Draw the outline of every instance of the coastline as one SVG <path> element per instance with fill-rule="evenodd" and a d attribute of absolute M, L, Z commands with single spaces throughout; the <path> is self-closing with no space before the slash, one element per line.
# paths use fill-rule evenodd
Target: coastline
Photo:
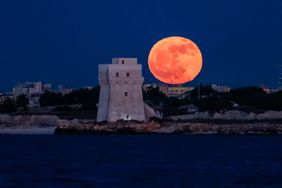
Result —
<path fill-rule="evenodd" d="M 3 134 L 20 135 L 53 135 L 55 131 L 56 127 L 44 127 L 46 128 L 38 127 L 21 128 L 15 127 L 17 128 L 6 128 L 0 129 L 0 135 Z"/>
<path fill-rule="evenodd" d="M 145 123 L 127 122 L 119 122 L 113 123 L 97 124 L 92 122 L 82 121 L 74 121 L 70 122 L 66 121 L 61 121 L 61 123 L 55 130 L 55 134 L 62 135 L 66 135 L 71 134 L 75 135 L 86 134 L 91 134 L 95 135 L 99 134 L 120 135 L 141 135 L 164 134 L 194 135 L 208 135 L 212 134 L 229 135 L 278 135 L 282 134 L 282 122 L 280 121 L 274 124 L 265 122 L 237 123 L 223 123 L 219 124 L 210 122 L 166 122 L 168 121 L 157 122 L 153 121 Z"/>
<path fill-rule="evenodd" d="M 205 135 L 210 134 L 243 135 L 250 135 L 254 134 L 259 135 L 278 135 L 282 134 L 282 116 L 280 116 L 281 112 L 268 112 L 264 114 L 260 114 L 256 115 L 252 114 L 246 115 L 246 113 L 240 112 L 228 112 L 225 114 L 210 114 L 206 112 L 200 112 L 193 115 L 186 115 L 174 117 L 170 117 L 170 119 L 152 119 L 148 122 L 124 121 L 120 121 L 113 123 L 97 123 L 95 119 L 78 119 L 64 118 L 53 115 L 14 115 L 0 114 L 0 134 L 54 134 L 58 135 L 79 134 L 115 134 L 119 135 L 158 134 L 182 134 Z"/>

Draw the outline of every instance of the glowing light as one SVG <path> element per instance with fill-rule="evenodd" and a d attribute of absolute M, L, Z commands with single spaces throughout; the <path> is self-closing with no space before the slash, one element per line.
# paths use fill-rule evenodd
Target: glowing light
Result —
<path fill-rule="evenodd" d="M 152 74 L 159 80 L 165 83 L 172 84 L 182 84 L 191 81 L 198 75 L 202 68 L 202 55 L 200 50 L 196 44 L 192 41 L 182 37 L 175 36 L 171 37 L 165 38 L 157 42 L 152 48 L 149 55 L 148 62 L 149 68 Z"/>

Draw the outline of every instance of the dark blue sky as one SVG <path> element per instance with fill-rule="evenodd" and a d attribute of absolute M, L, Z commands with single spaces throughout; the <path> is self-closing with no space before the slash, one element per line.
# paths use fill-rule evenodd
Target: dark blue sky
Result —
<path fill-rule="evenodd" d="M 0 90 L 8 90 L 18 82 L 42 80 L 42 81 L 74 87 L 97 84 L 97 63 L 111 63 L 111 57 L 138 57 L 139 63 L 143 63 L 143 72 L 146 82 L 157 82 L 150 73 L 147 64 L 147 56 L 152 45 L 160 39 L 169 36 L 177 35 L 189 38 L 196 42 L 202 51 L 204 60 L 203 69 L 199 77 L 204 83 L 226 84 L 234 87 L 250 85 L 260 85 L 264 84 L 273 87 L 277 86 L 278 63 L 282 63 L 282 0 L 276 0 L 186 0 L 142 0 L 138 1 L 130 0 L 95 1 L 91 0 L 76 1 L 72 0 L 9 0 L 0 2 Z M 197 80 L 189 84 L 196 84 Z"/>

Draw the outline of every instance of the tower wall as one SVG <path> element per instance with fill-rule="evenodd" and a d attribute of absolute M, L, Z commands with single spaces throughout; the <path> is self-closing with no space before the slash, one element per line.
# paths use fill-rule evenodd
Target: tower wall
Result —
<path fill-rule="evenodd" d="M 106 116 L 107 122 L 113 122 L 121 119 L 126 120 L 134 120 L 143 121 L 145 120 L 144 105 L 143 100 L 142 87 L 144 80 L 142 76 L 142 66 L 139 64 L 137 64 L 137 59 L 131 58 L 130 59 L 124 58 L 113 58 L 113 63 L 106 66 L 99 66 L 99 81 L 101 89 L 100 91 L 99 106 L 98 112 L 97 121 L 104 121 Z M 104 82 L 100 81 L 104 80 Z"/>
<path fill-rule="evenodd" d="M 98 122 L 107 121 L 108 106 L 109 94 L 108 74 L 108 65 L 99 65 L 99 73 L 98 73 L 100 89 L 99 99 L 97 116 L 97 120 Z"/>

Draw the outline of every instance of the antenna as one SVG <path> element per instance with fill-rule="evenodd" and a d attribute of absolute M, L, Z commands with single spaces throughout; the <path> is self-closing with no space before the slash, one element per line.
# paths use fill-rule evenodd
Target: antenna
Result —
<path fill-rule="evenodd" d="M 278 83 L 278 89 L 282 89 L 282 64 L 279 64 L 279 70 Z"/>
<path fill-rule="evenodd" d="M 198 100 L 202 99 L 201 98 L 201 86 L 202 80 L 199 80 L 198 91 Z"/>

